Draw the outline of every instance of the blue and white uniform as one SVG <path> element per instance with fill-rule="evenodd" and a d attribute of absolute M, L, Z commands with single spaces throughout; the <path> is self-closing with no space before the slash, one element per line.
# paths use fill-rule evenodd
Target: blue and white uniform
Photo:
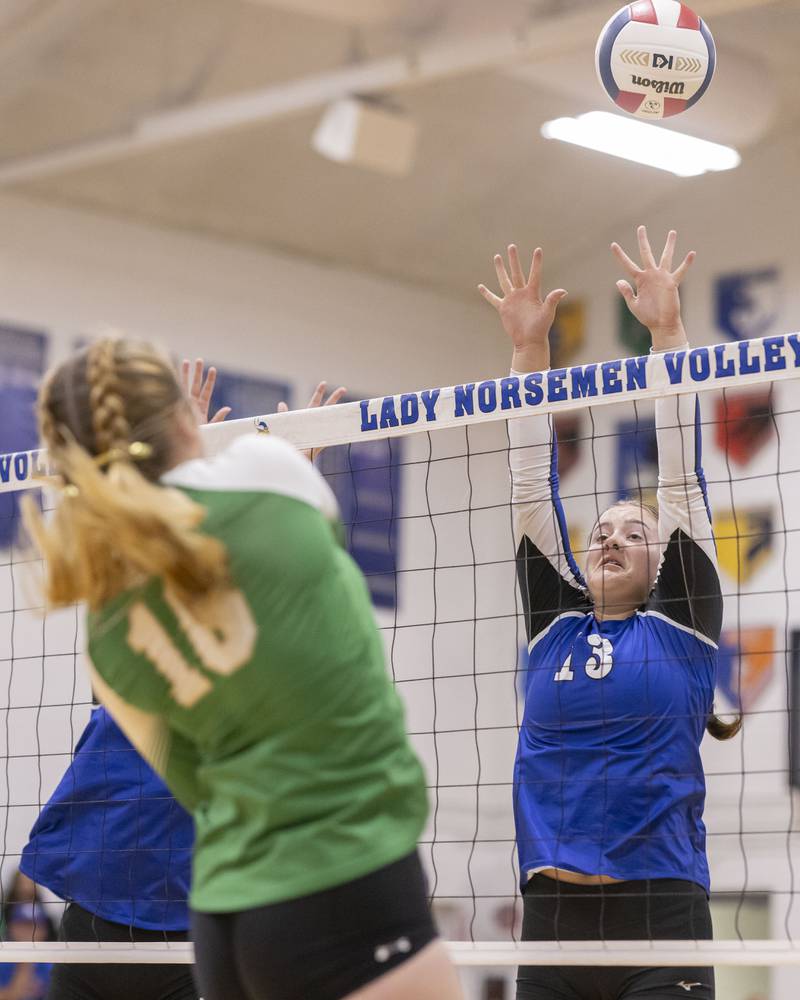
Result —
<path fill-rule="evenodd" d="M 168 932 L 189 930 L 188 897 L 194 831 L 191 817 L 177 802 L 161 779 L 137 753 L 104 707 L 94 709 L 65 774 L 36 821 L 22 855 L 20 869 L 35 882 L 105 920 L 133 928 Z"/>
<path fill-rule="evenodd" d="M 515 766 L 514 805 L 522 886 L 538 870 L 553 868 L 626 880 L 670 878 L 690 881 L 710 890 L 703 817 L 705 783 L 699 748 L 713 703 L 722 603 L 713 536 L 702 469 L 698 401 L 693 395 L 657 400 L 659 540 L 663 551 L 656 582 L 647 602 L 626 620 L 599 622 L 569 547 L 556 470 L 556 445 L 549 417 L 534 417 L 509 421 L 515 534 L 518 570 L 529 641 L 529 664 L 525 705 Z"/>

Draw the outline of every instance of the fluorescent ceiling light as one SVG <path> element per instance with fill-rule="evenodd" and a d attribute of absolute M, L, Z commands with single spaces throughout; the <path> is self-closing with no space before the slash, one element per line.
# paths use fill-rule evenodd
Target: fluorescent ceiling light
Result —
<path fill-rule="evenodd" d="M 719 171 L 733 169 L 741 163 L 741 157 L 735 149 L 633 119 L 606 112 L 589 112 L 573 118 L 566 117 L 553 120 L 544 124 L 541 129 L 542 137 L 556 139 L 671 172 L 679 176 L 695 176 L 708 171 Z"/>

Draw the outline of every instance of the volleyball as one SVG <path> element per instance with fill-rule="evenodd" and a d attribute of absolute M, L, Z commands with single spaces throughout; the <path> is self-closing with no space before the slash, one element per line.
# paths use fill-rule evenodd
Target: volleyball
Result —
<path fill-rule="evenodd" d="M 640 0 L 623 6 L 606 24 L 599 35 L 595 55 L 596 70 L 603 88 L 618 107 L 640 119 L 655 120 L 680 114 L 698 102 L 709 86 L 715 70 L 716 54 L 713 38 L 705 22 L 684 4 L 673 0 Z"/>

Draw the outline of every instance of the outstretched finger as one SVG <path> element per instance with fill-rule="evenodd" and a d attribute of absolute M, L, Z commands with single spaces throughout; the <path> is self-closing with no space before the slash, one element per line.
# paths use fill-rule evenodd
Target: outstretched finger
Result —
<path fill-rule="evenodd" d="M 220 408 L 210 420 L 209 423 L 215 423 L 224 421 L 231 412 L 231 407 L 225 406 Z"/>
<path fill-rule="evenodd" d="M 635 298 L 635 294 L 630 284 L 627 281 L 621 280 L 616 283 L 616 286 L 628 306 L 630 307 Z"/>
<path fill-rule="evenodd" d="M 526 284 L 520 264 L 519 254 L 517 246 L 513 244 L 508 246 L 508 258 L 509 262 L 511 279 L 515 288 L 522 288 Z"/>
<path fill-rule="evenodd" d="M 549 293 L 544 301 L 544 305 L 555 310 L 564 297 L 566 297 L 568 293 L 565 289 L 555 289 Z"/>
<path fill-rule="evenodd" d="M 191 396 L 197 399 L 200 393 L 202 387 L 203 365 L 203 359 L 197 358 L 194 362 L 190 392 Z"/>
<path fill-rule="evenodd" d="M 655 268 L 656 264 L 654 256 L 650 245 L 645 225 L 640 225 L 637 230 L 637 235 L 642 262 L 647 267 Z"/>
<path fill-rule="evenodd" d="M 611 243 L 611 249 L 624 269 L 633 280 L 636 280 L 642 271 L 627 254 L 617 242 Z"/>
<path fill-rule="evenodd" d="M 190 361 L 187 359 L 183 359 L 181 365 L 180 380 L 185 395 L 189 396 L 190 384 Z"/>
<path fill-rule="evenodd" d="M 324 404 L 325 406 L 336 405 L 344 397 L 347 391 L 346 387 L 341 386 L 334 390 Z"/>
<path fill-rule="evenodd" d="M 541 286 L 541 277 L 543 254 L 541 247 L 537 247 L 533 254 L 527 284 L 536 299 L 540 298 Z"/>
<path fill-rule="evenodd" d="M 217 371 L 213 366 L 208 369 L 206 378 L 201 387 L 197 396 L 198 403 L 204 413 L 207 413 L 217 376 Z M 198 379 L 195 376 L 195 385 Z M 202 374 L 202 365 L 201 367 L 201 376 Z"/>
<path fill-rule="evenodd" d="M 677 239 L 677 234 L 675 230 L 671 230 L 668 234 L 660 262 L 659 267 L 671 271 L 673 262 L 673 257 Z"/>
<path fill-rule="evenodd" d="M 485 300 L 491 304 L 496 310 L 502 305 L 502 299 L 491 291 L 483 284 L 478 284 L 478 290 Z"/>
<path fill-rule="evenodd" d="M 681 264 L 673 274 L 672 276 L 676 284 L 679 285 L 694 261 L 696 257 L 696 251 L 690 251 L 686 256 Z"/>
<path fill-rule="evenodd" d="M 327 386 L 327 382 L 323 380 L 324 381 L 319 382 L 314 391 L 308 403 L 306 408 L 314 408 L 320 406 Z"/>
<path fill-rule="evenodd" d="M 494 258 L 495 270 L 502 292 L 507 295 L 514 289 L 506 269 L 505 264 L 501 255 L 497 254 Z"/>

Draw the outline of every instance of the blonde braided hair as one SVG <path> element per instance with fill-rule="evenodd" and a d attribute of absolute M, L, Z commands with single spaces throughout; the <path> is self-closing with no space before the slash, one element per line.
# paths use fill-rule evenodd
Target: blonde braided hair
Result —
<path fill-rule="evenodd" d="M 120 382 L 116 366 L 115 353 L 118 341 L 108 338 L 95 343 L 88 351 L 86 364 L 92 425 L 96 449 L 98 454 L 116 449 L 125 449 L 131 440 L 131 427 L 126 415 L 125 401 L 120 390 Z"/>
<path fill-rule="evenodd" d="M 61 438 L 58 429 L 48 403 L 52 381 L 52 373 L 45 377 L 40 387 L 37 402 L 37 414 L 40 437 L 43 442 L 49 442 L 50 446 Z"/>
<path fill-rule="evenodd" d="M 69 486 L 69 494 L 62 497 L 47 524 L 29 497 L 24 508 L 25 523 L 46 564 L 46 597 L 53 607 L 85 601 L 96 610 L 119 593 L 158 576 L 189 599 L 204 596 L 228 583 L 227 553 L 222 543 L 198 530 L 206 510 L 179 490 L 160 485 L 158 479 L 173 463 L 175 414 L 186 402 L 169 360 L 150 345 L 119 338 L 105 338 L 57 367 L 42 383 L 38 407 L 40 431 L 53 465 Z M 134 439 L 147 445 L 143 460 L 135 462 L 130 455 Z"/>

